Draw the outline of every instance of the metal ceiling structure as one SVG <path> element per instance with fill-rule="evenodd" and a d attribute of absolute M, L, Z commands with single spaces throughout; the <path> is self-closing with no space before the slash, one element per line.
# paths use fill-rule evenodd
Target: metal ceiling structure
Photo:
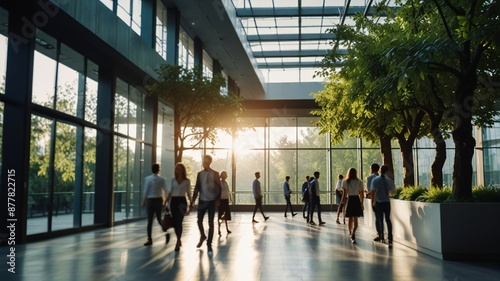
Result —
<path fill-rule="evenodd" d="M 217 0 L 209 1 L 187 0 L 161 0 L 168 6 L 174 6 L 180 11 L 182 27 L 193 37 L 198 36 L 203 43 L 203 47 L 214 60 L 218 60 L 225 71 L 239 86 L 241 96 L 250 100 L 298 99 L 303 100 L 312 99 L 310 93 L 322 90 L 322 78 L 314 77 L 315 71 L 319 70 L 320 64 L 325 55 L 335 47 L 336 52 L 343 53 L 347 52 L 341 41 L 337 40 L 335 34 L 327 31 L 339 24 L 354 24 L 353 16 L 359 13 L 369 16 L 375 13 L 374 5 L 383 0 Z"/>
<path fill-rule="evenodd" d="M 334 43 L 338 45 L 337 51 L 341 53 L 347 52 L 342 47 L 341 42 L 335 41 L 335 34 L 326 32 L 337 24 L 353 24 L 352 17 L 357 14 L 372 15 L 375 10 L 373 6 L 377 1 L 371 0 L 232 0 L 243 26 L 260 70 L 276 68 L 288 69 L 295 68 L 310 68 L 318 67 L 320 62 L 326 54 L 332 50 Z"/>

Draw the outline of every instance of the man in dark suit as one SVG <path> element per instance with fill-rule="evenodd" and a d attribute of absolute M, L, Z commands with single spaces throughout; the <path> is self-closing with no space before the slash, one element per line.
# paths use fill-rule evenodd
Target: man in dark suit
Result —
<path fill-rule="evenodd" d="M 208 253 L 212 253 L 212 242 L 214 231 L 214 216 L 217 203 L 220 199 L 221 193 L 221 186 L 219 173 L 210 168 L 212 161 L 212 157 L 206 154 L 203 159 L 203 170 L 198 173 L 197 176 L 194 192 L 192 203 L 193 204 L 198 196 L 199 195 L 198 209 L 197 216 L 197 221 L 200 232 L 200 239 L 197 248 L 200 248 L 205 240 L 207 240 Z M 205 214 L 208 210 L 209 231 L 208 234 L 208 241 L 204 231 L 203 222 Z"/>

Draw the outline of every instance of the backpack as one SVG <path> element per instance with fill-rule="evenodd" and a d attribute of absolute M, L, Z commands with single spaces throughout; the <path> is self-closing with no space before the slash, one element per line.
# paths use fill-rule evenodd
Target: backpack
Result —
<path fill-rule="evenodd" d="M 309 190 L 311 185 L 309 184 L 307 188 L 305 189 L 304 190 L 302 194 L 302 199 L 301 199 L 303 203 L 309 202 L 310 198 L 310 194 Z"/>

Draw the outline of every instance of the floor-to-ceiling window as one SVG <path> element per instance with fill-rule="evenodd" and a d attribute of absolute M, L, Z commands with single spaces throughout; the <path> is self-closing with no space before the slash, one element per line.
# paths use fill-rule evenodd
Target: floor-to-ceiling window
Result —
<path fill-rule="evenodd" d="M 144 96 L 139 90 L 118 78 L 116 82 L 115 107 L 115 119 L 114 172 L 114 220 L 116 221 L 138 217 L 142 215 L 142 211 L 140 205 L 142 197 L 142 180 L 144 172 L 149 173 L 150 167 L 144 167 L 144 137 L 145 133 L 144 116 Z"/>
<path fill-rule="evenodd" d="M 96 126 L 97 78 L 99 69 L 97 65 L 69 47 L 46 34 L 38 30 L 37 34 L 34 57 L 32 99 L 33 106 L 31 120 L 30 162 L 28 187 L 27 234 L 33 234 L 47 232 L 93 224 L 94 218 L 95 167 L 97 134 Z"/>

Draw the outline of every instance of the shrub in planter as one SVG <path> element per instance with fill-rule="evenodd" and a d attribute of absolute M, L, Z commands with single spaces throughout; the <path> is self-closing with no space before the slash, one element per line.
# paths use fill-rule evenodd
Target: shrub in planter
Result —
<path fill-rule="evenodd" d="M 446 202 L 450 197 L 452 193 L 452 188 L 450 187 L 445 187 L 441 189 L 439 188 L 431 188 L 427 190 L 421 195 L 416 199 L 416 201 L 433 203 L 439 203 Z"/>
<path fill-rule="evenodd" d="M 418 186 L 411 186 L 402 188 L 400 193 L 398 199 L 405 200 L 414 201 L 428 189 Z"/>
<path fill-rule="evenodd" d="M 500 188 L 497 186 L 483 187 L 485 186 L 476 186 L 472 188 L 473 201 L 478 202 L 500 202 Z"/>

